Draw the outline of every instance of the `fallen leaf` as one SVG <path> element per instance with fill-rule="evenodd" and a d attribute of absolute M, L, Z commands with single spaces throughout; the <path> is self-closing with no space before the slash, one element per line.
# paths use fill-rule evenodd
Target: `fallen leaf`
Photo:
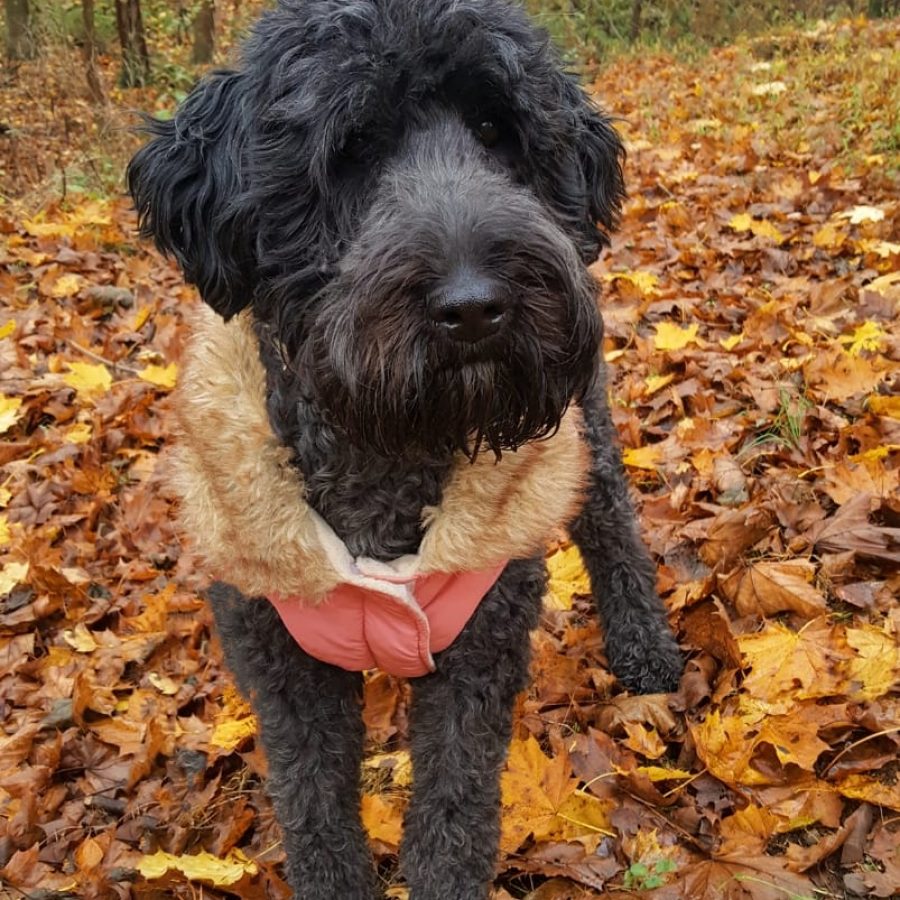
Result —
<path fill-rule="evenodd" d="M 56 299 L 61 299 L 71 297 L 78 293 L 82 286 L 83 280 L 79 275 L 68 273 L 59 277 L 53 285 L 50 292 L 50 296 Z"/>
<path fill-rule="evenodd" d="M 75 361 L 68 363 L 69 372 L 62 378 L 68 386 L 73 387 L 84 400 L 93 400 L 108 391 L 112 384 L 112 377 L 104 364 L 94 364 Z"/>
<path fill-rule="evenodd" d="M 169 696 L 173 696 L 178 693 L 179 687 L 177 683 L 171 678 L 155 672 L 150 672 L 147 676 L 149 682 L 158 690 L 163 694 Z M 219 739 L 222 737 L 220 732 Z"/>
<path fill-rule="evenodd" d="M 783 611 L 792 611 L 805 618 L 812 619 L 827 612 L 827 604 L 824 594 L 812 585 L 816 572 L 815 566 L 807 560 L 796 559 L 777 562 L 760 561 L 737 572 L 721 584 L 724 593 L 733 602 L 740 615 L 757 615 L 770 616 Z"/>
<path fill-rule="evenodd" d="M 664 458 L 664 451 L 657 445 L 649 445 L 639 448 L 626 448 L 622 453 L 622 458 L 625 465 L 646 470 L 655 471 Z"/>
<path fill-rule="evenodd" d="M 258 871 L 257 864 L 251 860 L 240 850 L 235 848 L 222 859 L 204 851 L 196 854 L 184 855 L 173 855 L 160 850 L 153 854 L 141 857 L 137 864 L 137 869 L 141 875 L 149 880 L 161 878 L 170 870 L 181 872 L 187 879 L 208 882 L 217 887 L 226 888 L 241 880 L 246 874 L 255 875 Z"/>
<path fill-rule="evenodd" d="M 852 225 L 860 224 L 864 222 L 879 222 L 884 220 L 885 216 L 884 210 L 876 207 L 864 205 L 858 205 L 849 210 L 840 213 L 840 216 L 849 220 Z"/>
<path fill-rule="evenodd" d="M 171 389 L 175 387 L 178 369 L 176 363 L 171 363 L 164 367 L 157 365 L 149 365 L 137 373 L 139 378 L 158 387 L 166 389 Z"/>
<path fill-rule="evenodd" d="M 695 323 L 683 328 L 671 322 L 662 322 L 656 325 L 656 331 L 654 339 L 654 346 L 657 350 L 666 351 L 674 351 L 681 350 L 693 343 L 698 343 L 699 323 Z"/>
<path fill-rule="evenodd" d="M 900 648 L 898 644 L 897 635 L 888 633 L 880 628 L 865 624 L 858 628 L 846 628 L 846 639 L 848 644 L 857 654 L 849 660 L 848 678 L 853 682 L 849 692 L 852 698 L 858 700 L 873 700 L 879 698 L 898 686 L 900 679 Z"/>
<path fill-rule="evenodd" d="M 844 344 L 848 353 L 854 356 L 858 356 L 863 352 L 872 352 L 880 350 L 883 346 L 888 335 L 878 322 L 866 321 L 855 329 L 853 333 L 839 337 L 840 343 Z"/>
<path fill-rule="evenodd" d="M 403 807 L 399 804 L 393 802 L 379 794 L 363 793 L 361 801 L 361 816 L 364 827 L 370 839 L 380 841 L 388 845 L 395 850 L 399 847 L 402 833 Z"/>
<path fill-rule="evenodd" d="M 543 602 L 548 609 L 571 610 L 573 596 L 591 596 L 590 581 L 578 548 L 573 544 L 567 548 L 559 550 L 547 559 L 548 579 L 548 589 Z"/>
<path fill-rule="evenodd" d="M 0 595 L 7 594 L 17 585 L 25 581 L 28 574 L 29 568 L 28 563 L 9 562 L 0 567 Z"/>
<path fill-rule="evenodd" d="M 8 430 L 19 420 L 21 414 L 22 398 L 8 397 L 0 394 L 0 435 Z"/>
<path fill-rule="evenodd" d="M 795 631 L 778 622 L 768 622 L 759 633 L 738 636 L 737 641 L 746 662 L 752 671 L 745 677 L 744 688 L 752 696 L 772 703 L 831 696 L 840 693 L 846 682 L 846 658 L 835 649 L 832 627 L 822 618 L 811 621 L 800 630 Z"/>
<path fill-rule="evenodd" d="M 94 637 L 88 629 L 83 623 L 78 623 L 73 629 L 69 629 L 63 632 L 63 638 L 72 648 L 81 653 L 90 653 L 97 649 L 98 645 Z"/>

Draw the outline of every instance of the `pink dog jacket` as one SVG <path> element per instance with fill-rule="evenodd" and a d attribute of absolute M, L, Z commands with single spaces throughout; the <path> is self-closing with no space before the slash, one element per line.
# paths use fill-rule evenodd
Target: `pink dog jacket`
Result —
<path fill-rule="evenodd" d="M 418 573 L 419 557 L 409 555 L 388 563 L 361 557 L 355 558 L 322 518 L 313 513 L 317 532 L 330 561 L 343 579 L 318 605 L 310 605 L 301 597 L 272 594 L 269 598 L 291 635 L 306 652 L 318 659 L 351 671 L 379 668 L 395 676 L 412 677 L 424 675 L 436 669 L 432 654 L 448 647 L 454 641 L 504 569 L 505 562 L 481 571 L 453 573 Z"/>

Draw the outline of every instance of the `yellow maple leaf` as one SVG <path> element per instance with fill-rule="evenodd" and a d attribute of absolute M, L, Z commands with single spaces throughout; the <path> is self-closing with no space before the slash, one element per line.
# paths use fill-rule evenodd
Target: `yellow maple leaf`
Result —
<path fill-rule="evenodd" d="M 727 351 L 731 351 L 742 342 L 745 336 L 743 330 L 739 334 L 733 335 L 727 338 L 720 339 L 719 342 L 722 347 Z"/>
<path fill-rule="evenodd" d="M 166 389 L 170 389 L 174 388 L 177 377 L 177 364 L 173 362 L 166 366 L 149 365 L 137 374 L 139 378 L 158 387 Z"/>
<path fill-rule="evenodd" d="M 205 851 L 195 854 L 177 856 L 159 850 L 155 854 L 143 856 L 138 862 L 137 869 L 144 878 L 151 879 L 161 878 L 170 870 L 180 871 L 188 880 L 208 881 L 217 887 L 227 887 L 238 882 L 246 875 L 257 875 L 258 865 L 235 847 L 223 859 Z"/>
<path fill-rule="evenodd" d="M 712 710 L 704 720 L 690 727 L 700 758 L 714 776 L 731 785 L 760 785 L 781 783 L 783 776 L 769 764 L 759 767 L 756 758 L 765 745 L 773 750 L 781 766 L 794 765 L 811 772 L 822 753 L 828 750 L 828 745 L 817 736 L 828 717 L 827 710 L 814 704 L 800 705 L 793 700 L 785 705 L 786 714 L 772 714 L 767 705 L 742 695 L 735 710 L 725 713 L 720 709 Z"/>
<path fill-rule="evenodd" d="M 635 288 L 642 297 L 653 297 L 657 295 L 657 288 L 659 281 L 658 277 L 650 272 L 642 271 L 633 271 L 635 272 L 617 273 L 613 273 L 606 277 L 611 281 L 623 281 Z"/>
<path fill-rule="evenodd" d="M 624 450 L 622 454 L 622 458 L 625 465 L 646 470 L 655 471 L 663 459 L 663 451 L 656 445 L 648 445 L 640 448 L 629 448 Z"/>
<path fill-rule="evenodd" d="M 864 624 L 859 628 L 848 628 L 846 632 L 847 643 L 856 651 L 855 657 L 850 660 L 848 676 L 854 684 L 850 696 L 855 700 L 874 700 L 888 693 L 897 685 L 900 672 L 900 649 L 895 636 L 871 625 Z"/>
<path fill-rule="evenodd" d="M 885 211 L 879 208 L 865 205 L 859 205 L 840 213 L 840 216 L 849 220 L 851 224 L 860 224 L 864 222 L 881 222 L 885 217 Z"/>
<path fill-rule="evenodd" d="M 690 728 L 698 754 L 713 775 L 728 784 L 759 785 L 766 783 L 766 778 L 756 770 L 749 766 L 753 748 L 747 745 L 746 736 L 750 726 L 743 716 L 725 715 L 717 708 L 712 710 L 699 722 Z"/>
<path fill-rule="evenodd" d="M 361 817 L 363 826 L 371 839 L 380 841 L 393 847 L 398 847 L 401 839 L 402 831 L 403 807 L 399 802 L 391 802 L 391 798 L 379 794 L 363 793 L 361 800 Z"/>
<path fill-rule="evenodd" d="M 0 568 L 0 595 L 7 594 L 16 586 L 24 581 L 27 576 L 29 567 L 28 563 L 9 562 Z"/>
<path fill-rule="evenodd" d="M 50 296 L 57 299 L 61 299 L 74 296 L 82 288 L 83 279 L 76 274 L 68 273 L 59 277 L 54 283 L 50 291 Z"/>
<path fill-rule="evenodd" d="M 590 581 L 577 546 L 573 545 L 565 549 L 559 550 L 549 557 L 546 564 L 549 576 L 547 593 L 543 602 L 549 609 L 566 610 L 571 609 L 573 597 L 577 595 L 591 595 Z"/>
<path fill-rule="evenodd" d="M 835 250 L 839 249 L 847 240 L 847 235 L 840 227 L 834 223 L 828 222 L 813 235 L 813 244 L 820 249 Z"/>
<path fill-rule="evenodd" d="M 67 385 L 74 388 L 83 399 L 91 400 L 108 391 L 112 384 L 112 378 L 109 371 L 103 363 L 95 364 L 79 362 L 68 362 L 69 372 L 64 375 L 63 380 Z"/>
<path fill-rule="evenodd" d="M 34 237 L 56 237 L 73 236 L 77 226 L 71 223 L 55 222 L 40 222 L 36 220 L 26 219 L 22 224 L 26 233 Z"/>
<path fill-rule="evenodd" d="M 878 806 L 884 806 L 900 812 L 900 780 L 894 778 L 891 782 L 890 778 L 878 779 L 877 772 L 875 777 L 869 775 L 857 774 L 849 775 L 836 784 L 836 788 L 843 796 L 866 801 Z"/>
<path fill-rule="evenodd" d="M 209 741 L 210 745 L 230 752 L 237 748 L 243 741 L 253 736 L 258 732 L 255 716 L 249 716 L 241 719 L 220 721 L 216 724 Z"/>
<path fill-rule="evenodd" d="M 741 213 L 732 217 L 728 224 L 729 227 L 736 231 L 750 231 L 756 236 L 766 237 L 771 239 L 780 244 L 786 239 L 777 227 L 767 220 L 758 220 L 745 213 Z"/>
<path fill-rule="evenodd" d="M 550 759 L 544 754 L 534 737 L 530 736 L 524 740 L 514 740 L 510 746 L 506 770 L 502 775 L 501 786 L 503 814 L 501 832 L 501 847 L 508 852 L 513 852 L 531 835 L 545 834 L 554 827 L 557 816 L 564 803 L 576 790 L 578 782 L 572 775 L 568 760 L 563 755 Z"/>
<path fill-rule="evenodd" d="M 22 405 L 22 398 L 10 397 L 0 394 L 0 434 L 4 433 L 16 423 L 21 415 L 20 409 Z"/>
<path fill-rule="evenodd" d="M 753 669 L 744 679 L 744 688 L 751 696 L 772 704 L 800 699 L 823 697 L 841 693 L 846 683 L 844 675 L 844 660 L 833 650 L 834 640 L 832 629 L 824 618 L 814 620 L 796 632 L 778 622 L 768 622 L 762 630 L 756 633 L 738 636 L 737 641 L 745 661 Z"/>
<path fill-rule="evenodd" d="M 92 433 L 92 427 L 90 423 L 84 422 L 78 422 L 69 429 L 65 435 L 65 442 L 78 445 L 86 443 L 91 439 Z"/>
<path fill-rule="evenodd" d="M 0 515 L 0 546 L 9 543 L 11 539 L 11 533 L 9 523 L 6 514 Z"/>
<path fill-rule="evenodd" d="M 616 834 L 611 830 L 610 814 L 618 806 L 615 801 L 601 799 L 577 787 L 562 803 L 555 818 L 547 829 L 535 831 L 535 840 L 569 840 L 585 837 L 605 835 L 611 837 Z"/>
<path fill-rule="evenodd" d="M 655 782 L 670 780 L 679 780 L 688 779 L 694 777 L 693 773 L 687 770 L 675 768 L 668 768 L 656 765 L 638 766 L 635 771 L 646 776 L 650 781 Z"/>
<path fill-rule="evenodd" d="M 210 739 L 210 745 L 230 752 L 235 749 L 244 741 L 257 733 L 257 723 L 250 707 L 234 687 L 229 685 L 223 692 L 223 708 L 217 716 L 217 721 Z M 161 610 L 164 610 L 171 592 L 164 591 L 156 597 Z"/>
<path fill-rule="evenodd" d="M 852 454 L 847 457 L 848 461 L 855 463 L 860 462 L 875 462 L 885 459 L 892 453 L 900 449 L 900 444 L 883 444 L 858 454 Z"/>
<path fill-rule="evenodd" d="M 723 839 L 723 844 L 718 850 L 723 853 L 731 851 L 758 853 L 764 849 L 773 834 L 782 833 L 788 829 L 784 819 L 776 815 L 770 810 L 751 803 L 746 807 L 721 821 L 720 834 Z"/>
<path fill-rule="evenodd" d="M 10 320 L 0 326 L 0 339 L 3 339 L 13 334 L 16 326 L 14 321 Z"/>
<path fill-rule="evenodd" d="M 877 415 L 882 415 L 897 419 L 900 419 L 900 396 L 894 395 L 884 395 L 872 394 L 866 401 L 865 405 L 868 410 Z"/>
<path fill-rule="evenodd" d="M 769 238 L 779 244 L 786 240 L 786 236 L 773 224 L 767 220 L 754 220 L 751 226 L 751 230 L 755 236 Z"/>
<path fill-rule="evenodd" d="M 645 378 L 645 387 L 644 396 L 651 396 L 672 382 L 675 378 L 675 374 L 671 373 L 666 375 L 653 375 Z"/>
<path fill-rule="evenodd" d="M 674 351 L 683 349 L 692 343 L 698 343 L 699 322 L 684 328 L 670 322 L 661 322 L 656 327 L 656 332 L 654 338 L 654 345 L 657 350 L 668 351 Z"/>
<path fill-rule="evenodd" d="M 865 253 L 872 253 L 884 259 L 888 258 L 895 255 L 900 255 L 900 243 L 891 242 L 882 240 L 870 239 L 862 239 L 857 242 L 858 248 Z"/>
<path fill-rule="evenodd" d="M 865 351 L 878 351 L 883 345 L 887 335 L 881 325 L 875 322 L 867 320 L 855 329 L 851 335 L 843 335 L 838 338 L 839 342 L 844 345 L 849 353 L 854 356 L 858 356 Z"/>
<path fill-rule="evenodd" d="M 729 222 L 728 227 L 736 231 L 743 231 L 750 230 L 753 222 L 752 218 L 749 214 L 741 213 L 733 216 Z"/>
<path fill-rule="evenodd" d="M 144 306 L 139 309 L 135 315 L 131 328 L 134 331 L 140 331 L 140 330 L 149 318 L 153 310 L 153 306 Z"/>
<path fill-rule="evenodd" d="M 897 289 L 900 285 L 900 271 L 895 271 L 879 277 L 865 285 L 863 289 L 867 291 L 871 290 L 883 296 L 888 297 L 893 294 L 896 295 Z"/>

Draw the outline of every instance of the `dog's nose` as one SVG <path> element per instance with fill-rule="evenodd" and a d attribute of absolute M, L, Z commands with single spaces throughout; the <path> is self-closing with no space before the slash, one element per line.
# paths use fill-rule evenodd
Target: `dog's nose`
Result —
<path fill-rule="evenodd" d="M 439 329 L 458 341 L 474 343 L 497 332 L 508 314 L 509 304 L 499 285 L 490 279 L 465 270 L 452 277 L 430 295 L 427 302 L 428 317 Z"/>

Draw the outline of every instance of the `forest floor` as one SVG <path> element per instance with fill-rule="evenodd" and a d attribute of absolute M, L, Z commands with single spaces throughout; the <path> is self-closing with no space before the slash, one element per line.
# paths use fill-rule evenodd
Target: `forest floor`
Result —
<path fill-rule="evenodd" d="M 604 69 L 592 87 L 628 139 L 630 202 L 612 248 L 596 266 L 606 324 L 614 410 L 647 541 L 659 563 L 659 585 L 689 661 L 680 692 L 671 696 L 629 697 L 609 675 L 576 553 L 562 544 L 549 558 L 554 579 L 534 645 L 533 684 L 520 700 L 503 790 L 503 831 L 495 898 L 545 900 L 637 896 L 657 898 L 887 898 L 900 894 L 900 566 L 900 200 L 900 21 L 849 20 L 718 49 L 687 62 L 660 55 L 622 58 Z M 132 144 L 119 113 L 97 112 L 66 79 L 44 94 L 25 66 L 0 87 L 0 176 L 6 196 L 0 224 L 0 897 L 286 898 L 279 833 L 264 788 L 265 765 L 251 712 L 230 685 L 200 592 L 204 581 L 178 535 L 164 473 L 184 312 L 196 300 L 174 267 L 137 239 L 130 203 L 108 189 L 121 181 L 116 161 Z M 386 675 L 367 677 L 363 817 L 391 897 L 404 898 L 395 854 L 410 783 L 404 687 Z M 134 91 L 112 97 L 120 107 L 164 107 L 172 98 Z"/>

